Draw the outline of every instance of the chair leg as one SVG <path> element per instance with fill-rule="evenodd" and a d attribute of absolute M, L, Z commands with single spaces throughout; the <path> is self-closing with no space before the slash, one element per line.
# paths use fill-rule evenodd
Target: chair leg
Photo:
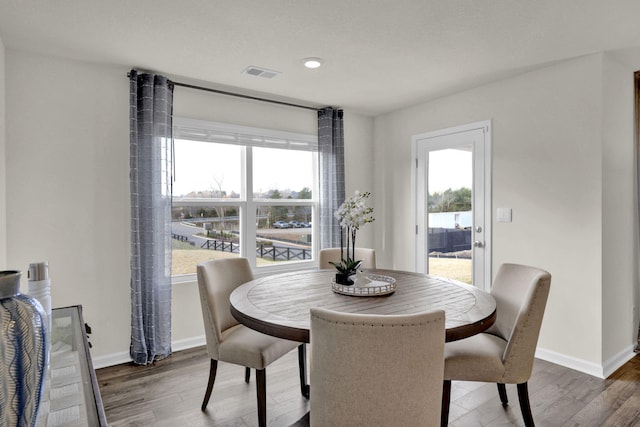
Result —
<path fill-rule="evenodd" d="M 299 368 L 300 380 L 301 392 L 303 396 L 307 399 L 309 399 L 309 386 L 306 379 L 307 378 L 306 371 L 306 346 L 303 342 L 298 348 Z"/>
<path fill-rule="evenodd" d="M 250 375 L 251 369 L 248 367 L 246 367 L 245 370 L 245 383 L 249 383 L 250 379 Z"/>
<path fill-rule="evenodd" d="M 257 395 L 258 413 L 258 417 L 259 427 L 266 427 L 267 423 L 266 422 L 266 369 L 256 369 L 256 389 Z"/>
<path fill-rule="evenodd" d="M 501 402 L 504 408 L 508 406 L 508 398 L 505 384 L 499 383 L 497 383 L 497 386 Z"/>
<path fill-rule="evenodd" d="M 524 422 L 526 427 L 533 427 L 535 426 L 530 406 L 529 398 L 528 393 L 528 386 L 526 382 L 525 383 L 517 384 L 518 396 Z"/>
<path fill-rule="evenodd" d="M 446 427 L 448 424 L 448 420 L 450 404 L 451 384 L 451 380 L 444 380 L 443 383 L 442 404 L 441 411 L 441 427 Z"/>
<path fill-rule="evenodd" d="M 205 411 L 211 395 L 215 380 L 216 376 L 217 369 L 217 365 L 218 361 L 214 359 L 210 359 L 210 367 L 209 378 L 208 383 L 203 402 L 201 407 L 201 411 Z"/>

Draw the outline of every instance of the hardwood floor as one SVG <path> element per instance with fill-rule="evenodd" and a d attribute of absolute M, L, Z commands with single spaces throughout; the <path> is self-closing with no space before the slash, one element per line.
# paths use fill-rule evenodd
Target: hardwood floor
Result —
<path fill-rule="evenodd" d="M 200 410 L 208 379 L 209 359 L 204 346 L 174 353 L 166 359 L 149 366 L 121 365 L 96 370 L 108 423 L 111 427 L 122 426 L 232 426 L 236 427 L 257 426 L 257 408 L 254 370 L 249 385 L 244 382 L 244 367 L 222 362 L 218 364 L 216 381 L 206 412 Z M 297 351 L 293 351 L 271 364 L 267 369 L 267 413 L 269 426 L 288 426 L 303 416 L 309 410 L 308 402 L 300 393 Z"/>
<path fill-rule="evenodd" d="M 109 426 L 225 426 L 244 427 L 257 425 L 257 412 L 254 374 L 249 384 L 244 383 L 244 368 L 220 362 L 212 396 L 206 412 L 200 411 L 208 377 L 209 362 L 204 346 L 174 353 L 168 358 L 149 366 L 120 365 L 97 370 L 97 375 Z M 540 360 L 536 360 L 529 388 L 532 411 L 537 426 L 640 426 L 640 355 L 631 360 L 609 378 L 603 380 Z M 507 386 L 510 403 L 506 409 L 501 406 L 495 384 L 463 382 L 453 382 L 449 425 L 454 427 L 479 426 L 523 426 L 515 386 Z M 298 375 L 297 352 L 293 351 L 267 368 L 267 405 L 268 425 L 274 427 L 292 425 L 308 411 L 309 403 L 300 393 Z"/>

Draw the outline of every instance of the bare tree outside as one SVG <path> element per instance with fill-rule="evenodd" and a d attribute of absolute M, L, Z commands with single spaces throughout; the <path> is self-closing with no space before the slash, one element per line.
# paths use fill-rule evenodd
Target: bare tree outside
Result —
<path fill-rule="evenodd" d="M 226 191 L 223 190 L 224 175 L 220 176 L 215 176 L 214 174 L 213 179 L 214 183 L 210 183 L 211 188 L 217 198 L 224 198 L 226 195 Z M 225 206 L 216 206 L 216 212 L 220 220 L 220 229 L 221 233 L 226 229 L 225 218 Z"/>

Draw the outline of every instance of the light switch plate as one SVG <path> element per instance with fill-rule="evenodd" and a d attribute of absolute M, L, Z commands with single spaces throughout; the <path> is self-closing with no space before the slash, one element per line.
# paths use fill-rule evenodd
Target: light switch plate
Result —
<path fill-rule="evenodd" d="M 512 222 L 512 209 L 510 208 L 498 208 L 497 211 L 497 221 L 500 222 Z"/>

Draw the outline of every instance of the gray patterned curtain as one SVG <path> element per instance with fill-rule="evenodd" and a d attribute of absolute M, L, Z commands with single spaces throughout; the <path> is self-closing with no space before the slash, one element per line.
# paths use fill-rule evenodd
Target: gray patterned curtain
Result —
<path fill-rule="evenodd" d="M 318 132 L 319 164 L 320 228 L 320 248 L 340 247 L 340 229 L 334 214 L 345 198 L 344 148 L 343 110 L 328 107 L 318 111 Z"/>
<path fill-rule="evenodd" d="M 139 74 L 133 69 L 130 73 L 130 177 L 131 199 L 131 339 L 130 354 L 136 364 L 147 364 L 165 357 L 171 353 L 171 218 L 172 108 L 173 84 L 163 76 L 151 74 Z"/>
<path fill-rule="evenodd" d="M 636 127 L 635 131 L 636 143 L 636 190 L 639 191 L 638 198 L 638 210 L 635 214 L 639 216 L 637 221 L 640 221 L 640 71 L 636 71 L 634 74 L 635 88 L 635 123 Z M 638 325 L 638 336 L 636 340 L 636 348 L 633 350 L 640 355 L 640 325 Z"/>

